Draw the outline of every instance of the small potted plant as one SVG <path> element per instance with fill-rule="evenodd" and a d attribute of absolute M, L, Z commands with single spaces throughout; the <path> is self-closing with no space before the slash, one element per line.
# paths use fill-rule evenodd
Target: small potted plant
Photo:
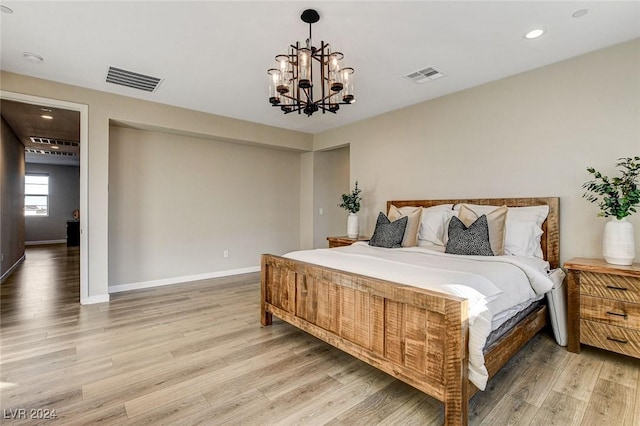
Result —
<path fill-rule="evenodd" d="M 598 216 L 612 218 L 605 226 L 603 241 L 603 256 L 608 263 L 620 265 L 631 265 L 635 257 L 635 245 L 633 225 L 625 219 L 636 211 L 636 207 L 640 206 L 640 188 L 638 188 L 638 179 L 640 175 L 640 156 L 633 157 L 619 158 L 615 166 L 620 169 L 620 176 L 611 178 L 602 174 L 591 166 L 586 169 L 594 178 L 581 186 L 587 191 L 583 195 L 587 200 L 598 205 L 600 209 Z"/>
<path fill-rule="evenodd" d="M 357 238 L 359 233 L 359 227 L 357 214 L 360 209 L 360 202 L 362 201 L 362 197 L 360 197 L 361 189 L 358 188 L 358 183 L 356 180 L 355 184 L 355 188 L 352 192 L 341 196 L 342 202 L 337 206 L 343 208 L 349 212 L 349 216 L 347 222 L 347 236 L 350 238 Z"/>

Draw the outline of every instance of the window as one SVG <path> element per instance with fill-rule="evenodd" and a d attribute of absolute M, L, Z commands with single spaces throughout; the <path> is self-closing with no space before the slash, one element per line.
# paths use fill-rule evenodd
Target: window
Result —
<path fill-rule="evenodd" d="M 49 176 L 41 174 L 27 174 L 25 177 L 25 216 L 48 216 L 49 180 Z"/>

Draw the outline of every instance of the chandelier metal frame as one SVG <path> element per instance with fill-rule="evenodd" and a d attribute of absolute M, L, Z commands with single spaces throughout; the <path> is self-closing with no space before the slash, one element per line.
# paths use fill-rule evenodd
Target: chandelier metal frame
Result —
<path fill-rule="evenodd" d="M 341 52 L 331 52 L 329 43 L 321 41 L 319 49 L 312 45 L 312 24 L 319 21 L 320 17 L 316 10 L 308 9 L 301 14 L 301 20 L 309 25 L 309 37 L 304 45 L 298 42 L 289 46 L 288 54 L 276 55 L 275 59 L 280 68 L 271 68 L 267 72 L 270 77 L 270 88 L 269 101 L 273 107 L 279 107 L 286 115 L 293 112 L 304 113 L 309 117 L 317 111 L 336 113 L 339 109 L 339 105 L 347 105 L 355 102 L 353 91 L 353 68 L 348 67 L 342 68 L 340 62 L 344 56 Z M 316 87 L 320 93 L 320 99 L 314 99 L 314 68 L 319 68 L 320 80 Z"/>

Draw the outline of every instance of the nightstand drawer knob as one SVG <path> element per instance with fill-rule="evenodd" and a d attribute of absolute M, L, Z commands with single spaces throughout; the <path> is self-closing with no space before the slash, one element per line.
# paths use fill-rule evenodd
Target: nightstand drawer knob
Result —
<path fill-rule="evenodd" d="M 608 285 L 607 284 L 607 288 L 615 290 L 625 291 L 629 290 L 627 288 L 614 286 Z"/>
<path fill-rule="evenodd" d="M 626 320 L 628 317 L 629 316 L 625 313 L 620 313 L 608 311 L 606 313 L 610 315 L 618 316 L 622 317 Z"/>
<path fill-rule="evenodd" d="M 611 337 L 607 337 L 607 340 L 614 341 L 620 343 L 627 344 L 628 342 L 628 340 L 624 339 L 620 339 Z"/>

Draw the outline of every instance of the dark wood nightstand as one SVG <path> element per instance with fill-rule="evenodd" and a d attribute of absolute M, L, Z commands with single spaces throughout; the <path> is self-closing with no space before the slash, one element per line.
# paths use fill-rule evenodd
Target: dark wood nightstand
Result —
<path fill-rule="evenodd" d="M 333 248 L 337 247 L 348 246 L 355 242 L 360 241 L 368 242 L 370 239 L 370 237 L 365 237 L 361 236 L 357 238 L 350 238 L 346 236 L 332 236 L 327 238 L 329 244 L 329 248 Z"/>
<path fill-rule="evenodd" d="M 579 353 L 581 343 L 634 357 L 640 359 L 640 264 L 636 263 L 630 266 L 621 266 L 609 264 L 601 259 L 574 258 L 564 263 L 568 273 L 568 351 Z"/>

